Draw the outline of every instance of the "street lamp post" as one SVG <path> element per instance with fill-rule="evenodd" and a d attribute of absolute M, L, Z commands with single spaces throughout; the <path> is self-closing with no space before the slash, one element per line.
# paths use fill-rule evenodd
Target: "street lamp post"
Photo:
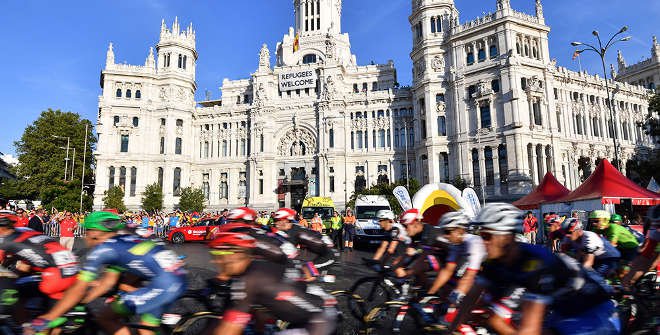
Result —
<path fill-rule="evenodd" d="M 73 147 L 73 152 L 72 167 L 70 175 L 70 179 L 68 180 L 72 181 L 74 179 L 75 167 L 76 153 L 76 149 L 77 148 Z"/>
<path fill-rule="evenodd" d="M 59 147 L 66 150 L 65 167 L 64 178 L 65 182 L 67 180 L 68 170 L 69 153 L 70 143 L 70 137 L 66 137 L 54 135 L 50 135 L 54 138 L 63 139 L 67 138 L 67 146 L 65 147 Z"/>
<path fill-rule="evenodd" d="M 576 50 L 577 55 L 587 50 L 592 51 L 599 55 L 601 59 L 603 73 L 605 80 L 606 90 L 609 102 L 608 105 L 612 127 L 614 150 L 616 165 L 615 167 L 620 171 L 620 166 L 618 144 L 617 137 L 618 139 L 618 132 L 612 98 L 611 97 L 606 68 L 605 63 L 605 59 L 607 51 L 609 48 L 618 42 L 627 41 L 631 39 L 630 36 L 618 39 L 615 39 L 617 36 L 627 31 L 629 27 L 625 26 L 612 36 L 604 46 L 601 39 L 598 31 L 596 29 L 591 33 L 597 38 L 598 44 L 598 48 L 589 44 L 581 42 L 572 42 L 571 45 L 575 47 L 581 46 L 585 49 Z"/>
<path fill-rule="evenodd" d="M 409 183 L 409 167 L 408 146 L 408 135 L 407 133 L 408 123 L 407 119 L 404 119 L 404 127 L 405 147 L 405 151 L 406 171 L 406 189 L 410 190 Z"/>

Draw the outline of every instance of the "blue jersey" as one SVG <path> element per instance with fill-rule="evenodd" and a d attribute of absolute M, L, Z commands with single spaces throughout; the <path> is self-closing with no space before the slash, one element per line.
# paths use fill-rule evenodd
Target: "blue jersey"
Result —
<path fill-rule="evenodd" d="M 150 280 L 156 277 L 166 275 L 184 276 L 183 263 L 175 252 L 167 249 L 161 244 L 131 235 L 118 235 L 93 248 L 86 259 L 85 263 L 82 268 L 80 278 L 85 281 L 90 281 L 94 280 L 98 277 L 99 273 L 104 267 L 110 271 L 126 272 L 143 280 Z"/>
<path fill-rule="evenodd" d="M 586 270 L 571 258 L 565 255 L 555 255 L 545 247 L 523 243 L 518 243 L 519 255 L 512 263 L 504 263 L 499 260 L 488 260 L 483 265 L 483 269 L 480 275 L 490 294 L 497 296 L 498 292 L 506 292 L 509 287 L 522 287 L 526 289 L 525 300 L 539 302 L 549 306 L 550 310 L 563 315 L 577 315 L 608 300 L 612 289 L 605 284 L 601 277 L 591 271 Z"/>

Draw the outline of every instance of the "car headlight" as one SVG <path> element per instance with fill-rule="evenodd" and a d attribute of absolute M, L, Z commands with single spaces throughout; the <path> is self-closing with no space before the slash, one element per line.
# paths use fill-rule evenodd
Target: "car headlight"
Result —
<path fill-rule="evenodd" d="M 359 226 L 356 225 L 355 230 L 356 234 L 363 235 L 365 234 L 363 229 Z"/>

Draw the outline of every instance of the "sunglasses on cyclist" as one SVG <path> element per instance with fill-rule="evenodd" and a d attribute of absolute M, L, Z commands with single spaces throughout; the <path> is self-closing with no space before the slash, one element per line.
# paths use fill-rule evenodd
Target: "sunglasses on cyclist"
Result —
<path fill-rule="evenodd" d="M 444 228 L 442 231 L 444 235 L 449 235 L 456 229 L 454 228 Z"/>

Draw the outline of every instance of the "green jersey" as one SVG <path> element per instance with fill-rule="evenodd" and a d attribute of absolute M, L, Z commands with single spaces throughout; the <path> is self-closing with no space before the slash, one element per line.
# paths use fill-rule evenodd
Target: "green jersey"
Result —
<path fill-rule="evenodd" d="M 640 245 L 637 240 L 633 234 L 624 227 L 617 224 L 610 224 L 608 228 L 602 232 L 612 244 L 617 246 L 617 248 L 622 249 L 631 249 L 636 248 Z"/>

